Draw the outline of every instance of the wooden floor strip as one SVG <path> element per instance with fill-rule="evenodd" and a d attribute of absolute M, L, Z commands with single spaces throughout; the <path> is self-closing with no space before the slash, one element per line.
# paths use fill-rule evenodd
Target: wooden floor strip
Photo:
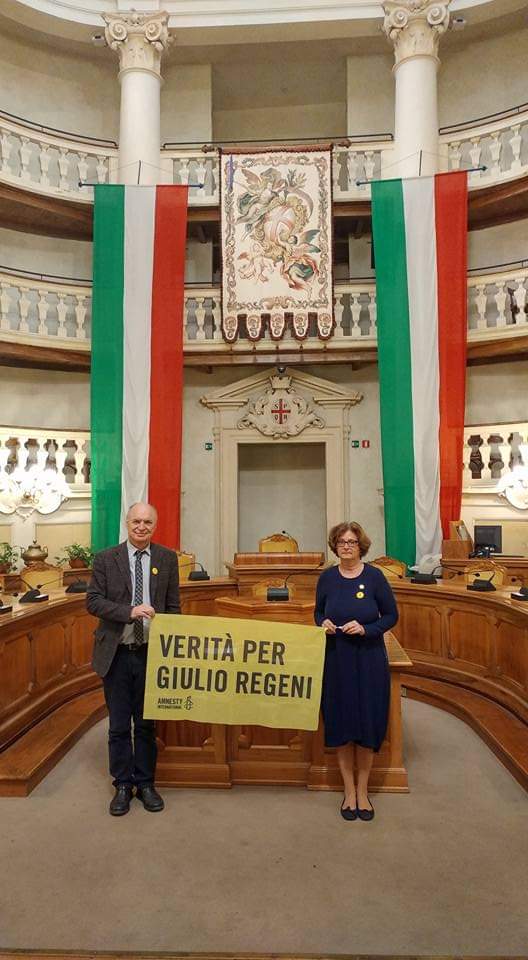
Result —
<path fill-rule="evenodd" d="M 44 950 L 40 951 L 26 950 L 0 951 L 0 960 L 14 960 L 18 957 L 27 960 L 126 960 L 130 958 L 134 960 L 528 960 L 528 955 L 504 956 L 433 955 L 399 955 L 385 954 L 381 955 L 335 954 L 247 953 L 205 953 L 183 952 L 179 953 L 157 952 L 148 952 L 62 951 Z"/>

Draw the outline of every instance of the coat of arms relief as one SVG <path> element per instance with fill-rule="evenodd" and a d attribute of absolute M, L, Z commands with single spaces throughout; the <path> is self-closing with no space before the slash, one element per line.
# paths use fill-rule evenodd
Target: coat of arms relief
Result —
<path fill-rule="evenodd" d="M 314 404 L 298 393 L 292 383 L 292 377 L 270 376 L 267 389 L 256 400 L 248 402 L 246 411 L 237 423 L 239 429 L 250 427 L 254 428 L 264 435 L 276 438 L 285 438 L 299 435 L 308 426 L 320 428 L 325 427 L 325 422 L 315 409 Z"/>

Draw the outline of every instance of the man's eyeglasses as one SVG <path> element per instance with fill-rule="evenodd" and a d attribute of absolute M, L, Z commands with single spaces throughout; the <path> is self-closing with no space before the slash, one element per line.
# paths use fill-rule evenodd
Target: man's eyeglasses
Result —
<path fill-rule="evenodd" d="M 341 548 L 341 549 L 345 549 L 350 548 L 359 544 L 359 540 L 346 539 L 348 540 L 342 539 L 337 539 L 337 546 Z"/>

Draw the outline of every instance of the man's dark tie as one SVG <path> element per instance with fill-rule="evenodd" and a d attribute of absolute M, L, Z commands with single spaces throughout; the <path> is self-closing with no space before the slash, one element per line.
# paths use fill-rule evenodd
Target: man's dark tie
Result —
<path fill-rule="evenodd" d="M 145 551 L 136 550 L 135 555 L 135 573 L 134 596 L 134 607 L 143 603 L 143 580 L 142 557 Z M 134 631 L 134 640 L 138 645 L 143 643 L 144 639 L 143 618 L 136 618 L 133 625 Z"/>

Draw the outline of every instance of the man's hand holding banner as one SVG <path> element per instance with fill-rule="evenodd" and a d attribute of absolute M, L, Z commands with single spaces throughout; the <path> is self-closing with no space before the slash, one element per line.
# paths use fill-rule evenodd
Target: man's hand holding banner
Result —
<path fill-rule="evenodd" d="M 182 719 L 210 723 L 235 724 L 257 724 L 274 728 L 316 730 L 318 725 L 325 643 L 325 631 L 319 627 L 249 620 L 157 614 L 150 627 L 144 714 L 147 719 Z"/>

